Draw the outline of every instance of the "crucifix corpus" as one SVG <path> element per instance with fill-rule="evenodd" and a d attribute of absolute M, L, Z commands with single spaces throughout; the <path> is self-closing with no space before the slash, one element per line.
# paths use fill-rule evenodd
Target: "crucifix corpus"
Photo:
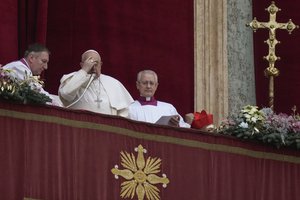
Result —
<path fill-rule="evenodd" d="M 272 1 L 270 6 L 269 7 L 264 10 L 266 10 L 270 13 L 269 22 L 260 22 L 256 20 L 256 16 L 247 26 L 250 26 L 253 30 L 255 33 L 257 29 L 261 28 L 265 28 L 269 30 L 269 39 L 264 42 L 268 44 L 269 50 L 268 55 L 263 57 L 263 58 L 269 62 L 269 67 L 266 68 L 264 72 L 265 76 L 269 77 L 269 104 L 270 108 L 274 110 L 274 77 L 278 76 L 279 75 L 279 71 L 275 66 L 275 62 L 281 58 L 277 57 L 275 51 L 275 45 L 281 42 L 276 39 L 276 30 L 279 29 L 283 29 L 287 30 L 290 34 L 295 28 L 299 28 L 299 26 L 294 24 L 291 19 L 286 23 L 280 23 L 276 21 L 276 13 L 282 10 L 276 6 L 274 1 Z"/>

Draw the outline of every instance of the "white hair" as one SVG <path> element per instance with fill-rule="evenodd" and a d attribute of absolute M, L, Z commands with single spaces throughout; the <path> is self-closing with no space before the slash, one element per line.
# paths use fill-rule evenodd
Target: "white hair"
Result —
<path fill-rule="evenodd" d="M 157 72 L 155 72 L 152 70 L 144 70 L 140 71 L 137 75 L 137 81 L 139 82 L 140 81 L 143 74 L 152 74 L 153 75 L 156 82 L 158 83 L 158 77 L 156 73 Z"/>

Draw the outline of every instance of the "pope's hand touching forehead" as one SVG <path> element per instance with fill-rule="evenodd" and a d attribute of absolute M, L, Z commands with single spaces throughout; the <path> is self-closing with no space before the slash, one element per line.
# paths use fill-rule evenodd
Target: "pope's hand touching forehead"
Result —
<path fill-rule="evenodd" d="M 83 70 L 90 74 L 96 74 L 97 77 L 99 77 L 101 73 L 101 69 L 102 63 L 101 58 L 98 52 L 97 52 L 93 50 L 88 50 L 82 54 L 81 66 Z"/>

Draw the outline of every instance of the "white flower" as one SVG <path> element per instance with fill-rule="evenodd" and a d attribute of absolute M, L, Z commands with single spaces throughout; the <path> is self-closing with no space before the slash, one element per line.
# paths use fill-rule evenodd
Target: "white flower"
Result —
<path fill-rule="evenodd" d="M 256 123 L 257 119 L 256 117 L 252 117 L 251 120 L 252 122 Z"/>
<path fill-rule="evenodd" d="M 248 128 L 248 123 L 246 122 L 241 122 L 239 125 L 239 127 L 244 128 Z"/>
<path fill-rule="evenodd" d="M 247 114 L 244 114 L 244 117 L 247 119 L 251 118 L 251 115 Z"/>

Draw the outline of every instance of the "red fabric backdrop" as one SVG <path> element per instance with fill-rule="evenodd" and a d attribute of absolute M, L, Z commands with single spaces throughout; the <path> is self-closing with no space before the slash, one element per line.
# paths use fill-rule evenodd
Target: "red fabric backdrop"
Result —
<path fill-rule="evenodd" d="M 129 1 L 119 0 L 112 1 L 108 0 L 88 0 L 84 2 L 78 0 L 52 1 L 45 1 L 31 0 L 27 1 L 5 0 L 6 3 L 1 4 L 1 25 L 0 40 L 1 44 L 0 51 L 0 63 L 4 64 L 21 57 L 28 44 L 36 41 L 46 43 L 51 52 L 49 68 L 44 75 L 47 90 L 52 93 L 57 94 L 60 79 L 62 75 L 79 69 L 80 56 L 83 51 L 92 48 L 98 50 L 102 56 L 104 62 L 103 73 L 110 75 L 120 80 L 130 92 L 135 99 L 138 95 L 135 85 L 137 71 L 147 68 L 153 69 L 158 73 L 160 85 L 156 97 L 161 100 L 170 102 L 183 114 L 193 111 L 193 76 L 194 67 L 193 52 L 194 44 L 193 33 L 193 0 L 165 0 L 157 2 L 152 0 L 133 0 Z"/>
<path fill-rule="evenodd" d="M 160 80 L 160 84 L 157 94 L 157 98 L 174 104 L 182 114 L 193 111 L 193 1 L 167 0 L 156 2 L 149 0 L 140 1 L 136 0 L 128 1 L 118 0 L 114 1 L 104 0 L 99 1 L 88 0 L 84 3 L 77 0 L 56 1 L 46 1 L 30 0 L 26 1 L 10 0 L 2 0 L 0 6 L 1 13 L 0 46 L 0 63 L 4 64 L 21 57 L 28 44 L 36 41 L 44 43 L 46 41 L 52 53 L 50 60 L 49 69 L 45 74 L 46 84 L 46 89 L 53 93 L 57 93 L 60 78 L 63 74 L 79 69 L 80 53 L 86 49 L 94 48 L 100 51 L 104 61 L 103 72 L 121 80 L 135 98 L 138 94 L 135 88 L 135 75 L 140 69 L 151 68 L 158 72 Z M 300 30 L 295 30 L 290 36 L 286 31 L 278 30 L 277 37 L 281 42 L 277 47 L 276 54 L 283 59 L 275 63 L 282 74 L 275 79 L 275 110 L 290 113 L 293 105 L 300 107 L 299 94 L 297 90 L 300 85 L 298 78 L 300 68 L 297 62 L 297 55 L 299 51 Z M 263 41 L 267 39 L 269 33 L 265 30 L 259 30 L 254 35 L 254 47 L 256 75 L 257 106 L 268 106 L 268 80 L 262 73 L 269 64 L 261 58 L 267 54 L 267 46 Z M 278 21 L 286 22 L 291 18 L 296 24 L 300 24 L 299 3 L 291 0 L 278 0 L 275 4 L 282 9 L 277 16 Z M 263 9 L 270 5 L 270 0 L 253 0 L 253 14 L 260 22 L 269 20 L 269 14 Z"/>
<path fill-rule="evenodd" d="M 88 0 L 84 2 L 77 0 L 67 0 L 65 1 L 49 1 L 48 14 L 48 20 L 47 43 L 52 52 L 50 68 L 46 73 L 47 83 L 47 89 L 53 93 L 57 93 L 58 84 L 62 75 L 79 69 L 80 56 L 83 51 L 92 48 L 98 50 L 102 56 L 103 62 L 102 72 L 112 76 L 120 80 L 130 92 L 135 99 L 138 95 L 135 84 L 137 71 L 148 68 L 155 70 L 159 76 L 159 87 L 156 96 L 158 99 L 172 103 L 182 114 L 193 111 L 193 72 L 194 68 L 193 53 L 193 30 L 193 0 L 182 1 L 180 0 L 165 0 L 161 1 L 145 0 L 133 0 L 129 1 L 119 0 L 112 1 L 110 0 Z"/>
<path fill-rule="evenodd" d="M 0 26 L 1 24 L 0 33 L 0 64 L 4 64 L 8 62 L 17 58 L 18 58 L 18 1 L 16 0 L 2 0 L 0 6 Z"/>
<path fill-rule="evenodd" d="M 300 29 L 295 29 L 290 36 L 286 30 L 277 30 L 276 33 L 277 40 L 281 41 L 281 44 L 276 45 L 276 55 L 282 58 L 274 64 L 280 71 L 279 77 L 275 78 L 275 91 L 274 106 L 276 112 L 284 112 L 289 114 L 292 112 L 291 109 L 295 104 L 300 110 L 300 94 L 298 91 L 300 87 L 300 81 L 299 77 L 300 73 L 300 66 L 298 58 L 300 50 Z M 269 80 L 264 75 L 264 71 L 268 66 L 268 61 L 261 59 L 268 54 L 268 45 L 264 41 L 268 39 L 268 31 L 265 29 L 259 29 L 254 35 L 254 47 L 256 79 L 256 84 L 257 106 L 268 106 L 268 102 L 269 98 L 268 93 L 268 88 Z M 274 4 L 282 10 L 277 13 L 277 21 L 285 23 L 290 19 L 296 24 L 300 25 L 300 4 L 298 1 L 286 0 L 277 0 Z M 271 0 L 253 0 L 253 17 L 257 17 L 257 20 L 266 22 L 269 21 L 269 12 L 264 10 L 271 4 Z"/>
<path fill-rule="evenodd" d="M 28 45 L 28 44 L 36 42 L 45 43 L 46 41 L 47 22 L 48 0 L 38 1 L 40 0 L 29 0 L 25 1 L 11 0 L 2 0 L 0 6 L 0 11 L 1 15 L 0 20 L 1 24 L 0 35 L 0 64 L 5 64 L 11 61 L 16 60 L 22 57 Z"/>

